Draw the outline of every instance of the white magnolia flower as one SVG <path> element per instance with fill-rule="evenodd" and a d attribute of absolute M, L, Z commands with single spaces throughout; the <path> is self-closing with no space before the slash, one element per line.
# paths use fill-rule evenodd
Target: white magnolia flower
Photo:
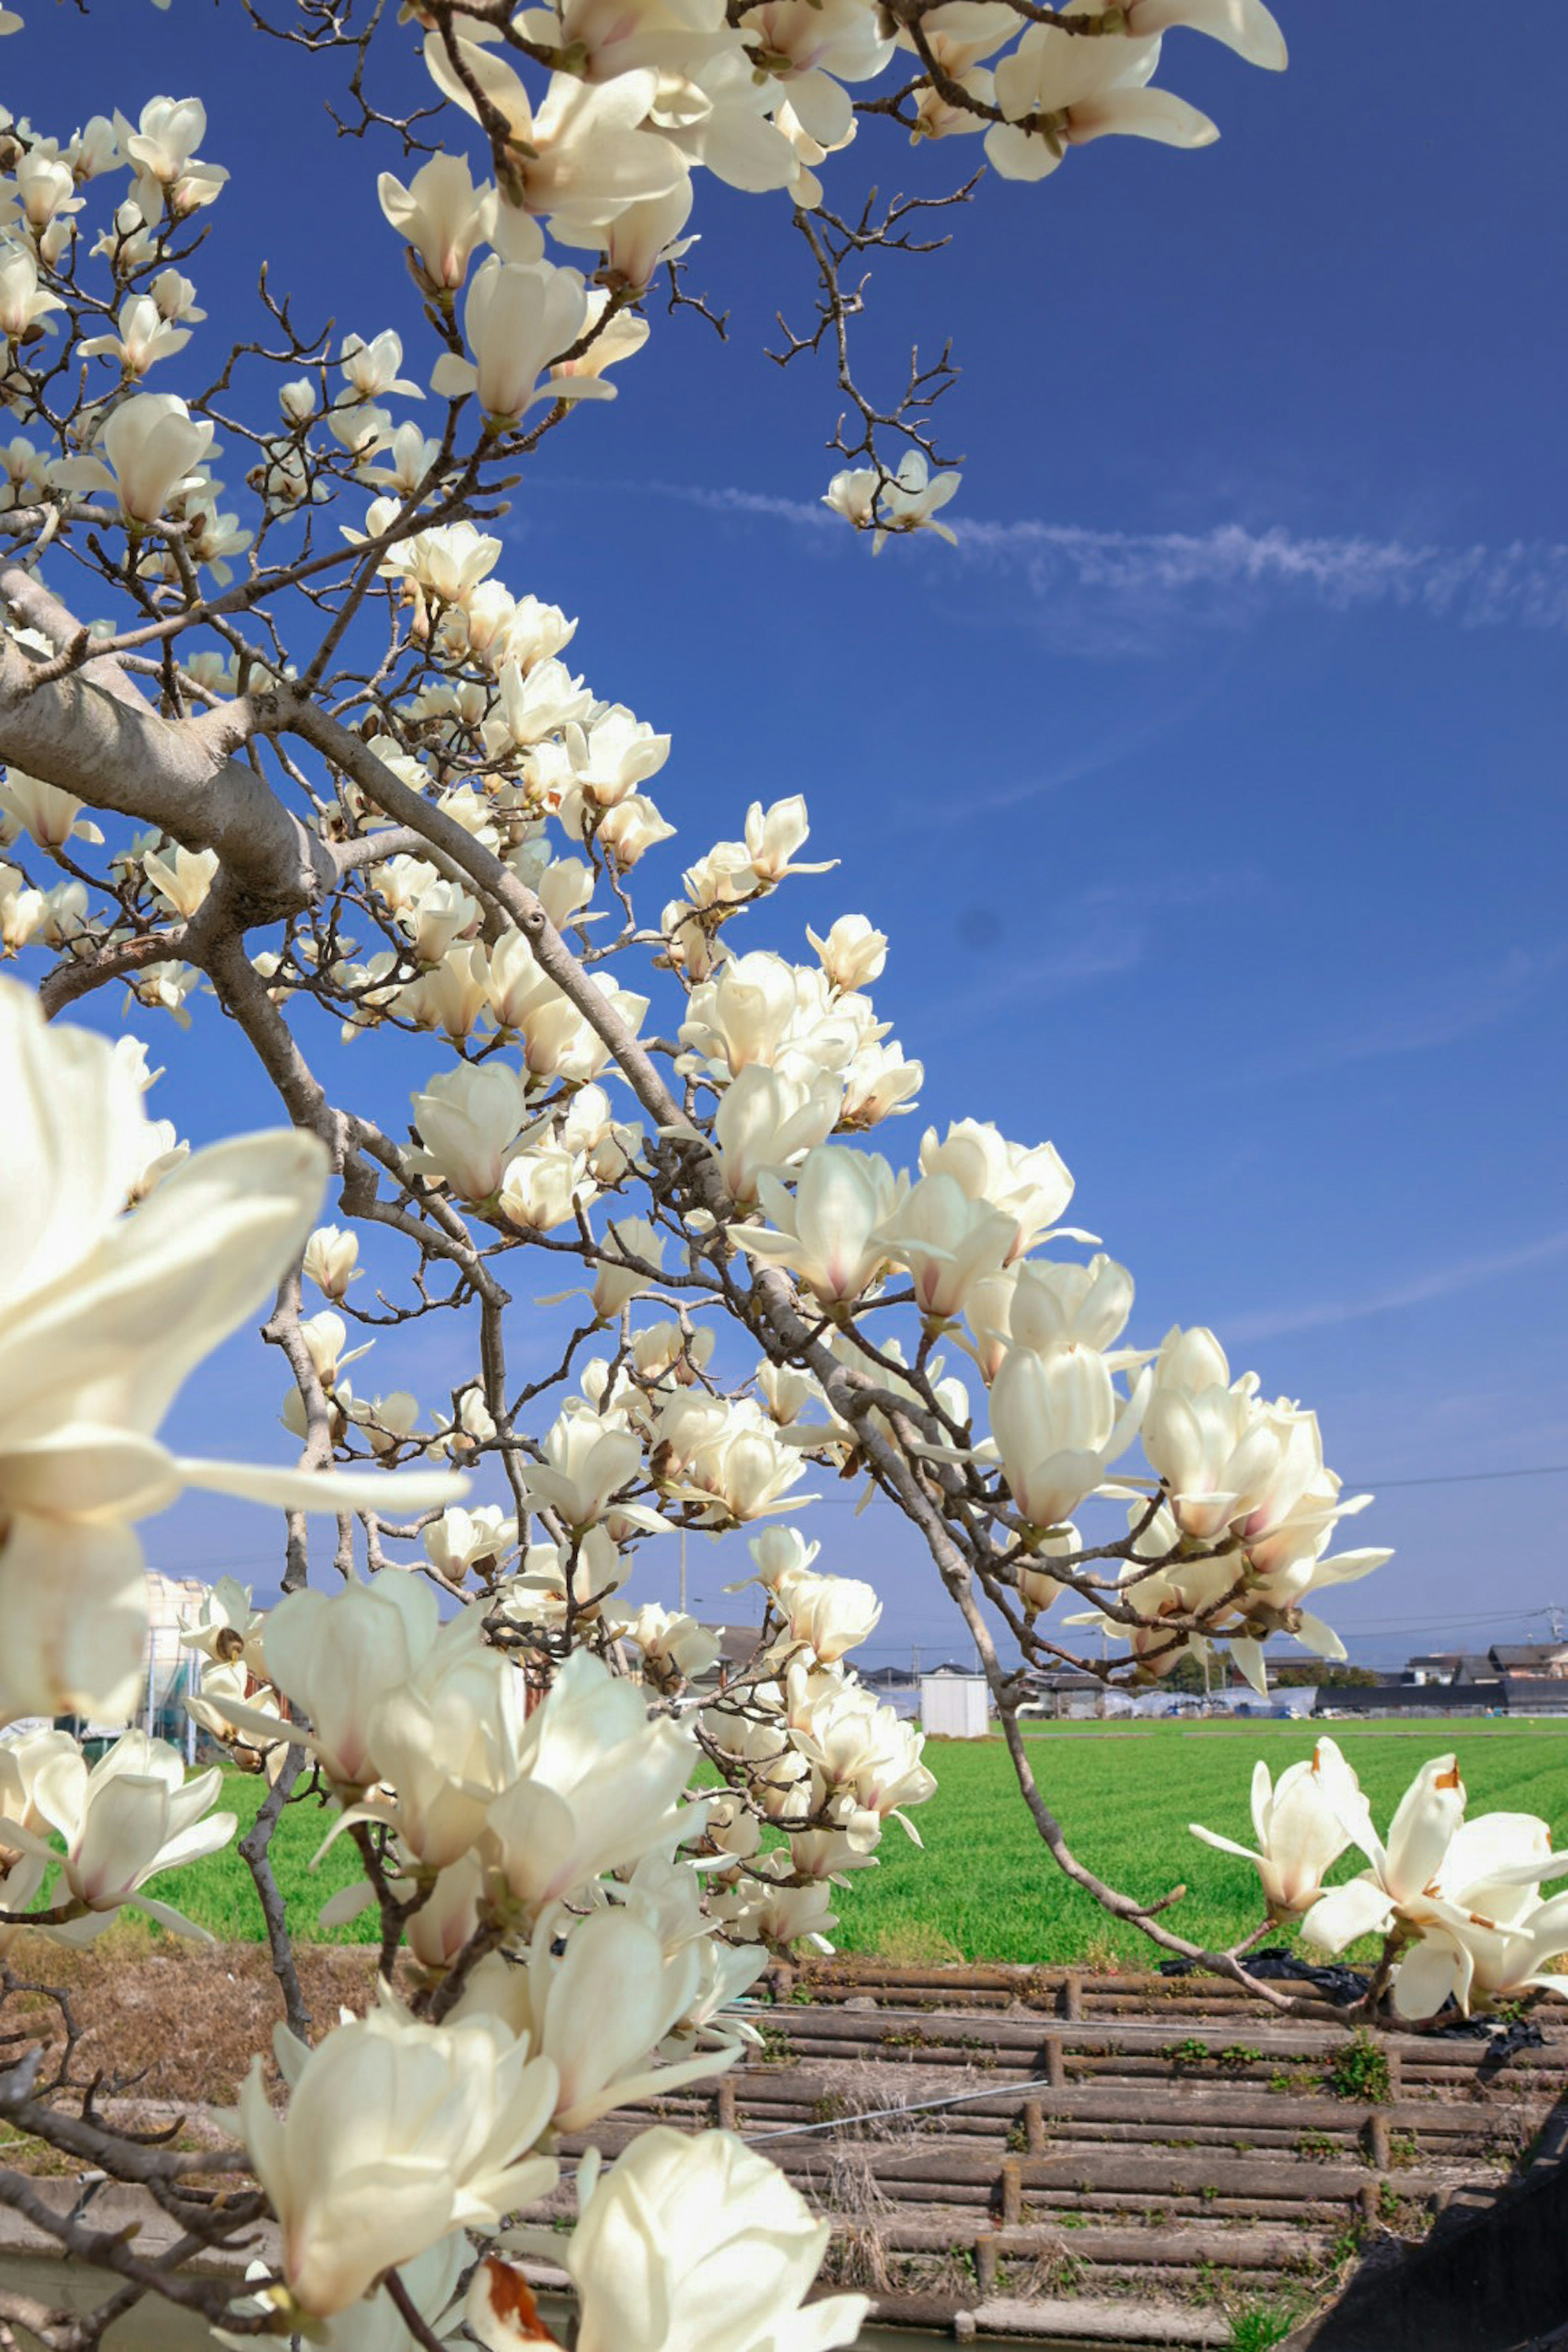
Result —
<path fill-rule="evenodd" d="M 1568 1895 L 1535 1903 L 1532 1889 L 1525 1887 L 1525 1902 L 1515 1917 L 1494 1917 L 1458 1905 L 1436 1906 L 1417 1944 L 1397 1961 L 1393 1982 L 1394 2007 L 1403 2016 L 1415 2020 L 1435 2016 L 1451 1998 L 1467 2016 L 1477 2000 L 1490 2004 L 1543 1989 L 1568 1998 L 1568 1978 L 1552 1966 L 1568 1948 Z"/>
<path fill-rule="evenodd" d="M 522 1232 L 547 1232 L 574 1220 L 578 1206 L 592 1200 L 595 1187 L 586 1178 L 584 1164 L 572 1150 L 546 1144 L 531 1146 L 509 1162 L 496 1200 L 500 1213 L 510 1225 Z"/>
<path fill-rule="evenodd" d="M 82 1906 L 89 1916 L 52 1931 L 74 1941 L 98 1932 L 113 1912 L 132 1900 L 162 1924 L 186 1937 L 206 1937 L 181 1914 L 140 1892 L 148 1879 L 163 1871 L 197 1860 L 227 1843 L 238 1824 L 234 1812 L 209 1812 L 224 1777 L 216 1767 L 186 1782 L 184 1760 L 174 1748 L 137 1729 L 124 1734 L 91 1769 L 74 1740 L 45 1758 L 32 1775 L 29 1810 L 64 1842 L 60 1897 Z M 55 1852 L 47 1836 L 19 1820 L 0 1821 L 0 1840 L 43 1862 L 53 1860 Z"/>
<path fill-rule="evenodd" d="M 1497 1812 L 1465 1821 L 1466 1793 L 1454 1754 L 1433 1759 L 1423 1767 L 1395 1811 L 1385 1844 L 1376 1834 L 1365 1800 L 1346 1806 L 1346 1826 L 1371 1865 L 1364 1874 L 1324 1894 L 1301 1922 L 1304 1940 L 1333 1952 L 1363 1936 L 1397 1931 L 1421 1938 L 1415 1950 L 1402 1961 L 1394 2004 L 1407 2017 L 1429 2015 L 1452 1993 L 1466 2002 L 1479 1959 L 1483 1975 L 1517 1965 L 1537 1970 L 1563 1947 L 1530 1944 L 1527 1931 L 1542 1883 L 1568 1870 L 1568 1853 L 1552 1853 L 1547 1823 L 1534 1816 Z M 1559 1931 L 1562 1913 L 1545 1905 L 1549 1935 Z M 1522 1934 L 1526 1941 L 1510 1949 L 1510 1937 Z"/>
<path fill-rule="evenodd" d="M 754 1062 L 742 1067 L 722 1093 L 713 1121 L 713 1139 L 727 1192 L 741 1205 L 755 1202 L 760 1176 L 783 1171 L 826 1139 L 837 1120 L 843 1098 L 843 1082 L 829 1072 L 796 1076 Z"/>
<path fill-rule="evenodd" d="M 194 1618 L 181 1620 L 181 1643 L 216 1664 L 243 1663 L 258 1677 L 265 1674 L 262 1637 L 266 1615 L 253 1606 L 251 1590 L 231 1576 L 225 1576 L 204 1593 Z"/>
<path fill-rule="evenodd" d="M 147 1594 L 132 1522 L 169 1505 L 185 1486 L 214 1487 L 281 1507 L 328 1510 L 419 1508 L 452 1496 L 444 1476 L 340 1475 L 175 1458 L 153 1434 L 189 1372 L 271 1293 L 308 1234 L 326 1168 L 321 1144 L 296 1131 L 242 1139 L 190 1155 L 127 1215 L 121 1211 L 148 1158 L 147 1120 L 141 1086 L 132 1066 L 99 1035 L 61 1024 L 47 1028 L 26 991 L 0 982 L 0 1076 L 8 1150 L 0 1176 L 0 1604 L 7 1632 L 0 1670 L 0 1710 L 8 1715 L 77 1712 L 122 1721 L 142 1687 Z"/>
<path fill-rule="evenodd" d="M 788 1265 L 824 1305 L 843 1305 L 859 1297 L 881 1276 L 893 1254 L 888 1232 L 908 1190 L 908 1177 L 897 1175 L 882 1156 L 825 1145 L 810 1150 L 800 1168 L 793 1195 L 778 1179 L 763 1171 L 757 1179 L 758 1200 L 776 1229 L 742 1225 L 730 1228 L 731 1241 L 755 1257 Z"/>
<path fill-rule="evenodd" d="M 456 1584 L 474 1567 L 489 1574 L 518 1543 L 518 1525 L 514 1516 L 505 1516 L 499 1506 L 488 1505 L 467 1509 L 453 1507 L 423 1530 L 422 1539 L 427 1558 L 447 1581 Z"/>
<path fill-rule="evenodd" d="M 1270 70 L 1282 70 L 1288 63 L 1286 46 L 1279 26 L 1262 0 L 1126 0 L 1117 7 L 1128 36 L 1137 41 L 1182 26 L 1201 32 L 1223 43 L 1251 64 Z M 1075 0 L 1073 15 L 1102 16 L 1118 0 Z"/>
<path fill-rule="evenodd" d="M 1008 1330 L 1015 1346 L 1044 1353 L 1058 1349 L 1110 1349 L 1121 1334 L 1132 1309 L 1134 1288 L 1130 1272 L 1101 1253 L 1084 1265 L 1035 1260 L 1020 1265 L 1010 1294 Z"/>
<path fill-rule="evenodd" d="M 102 843 L 101 829 L 79 814 L 83 803 L 65 790 L 31 776 L 12 764 L 0 783 L 0 822 L 8 817 L 41 848 L 49 852 L 65 846 L 74 837 L 91 843 Z"/>
<path fill-rule="evenodd" d="M 21 1826 L 36 1837 L 47 1838 L 55 1825 L 49 1814 L 39 1807 L 35 1791 L 40 1775 L 47 1765 L 57 1775 L 63 1769 L 69 1779 L 75 1767 L 65 1759 L 80 1759 L 77 1742 L 68 1731 L 48 1727 L 0 1738 L 0 1818 Z M 8 1870 L 16 1861 L 21 1850 L 14 1846 L 0 1846 L 0 1864 Z"/>
<path fill-rule="evenodd" d="M 139 380 L 158 360 L 174 355 L 190 341 L 189 331 L 176 326 L 168 320 L 151 293 L 129 296 L 121 305 L 118 318 L 118 334 L 106 334 L 81 341 L 76 347 L 79 356 L 101 355 L 118 360 L 123 375 Z"/>
<path fill-rule="evenodd" d="M 632 1643 L 641 1654 L 645 1672 L 656 1680 L 684 1680 L 708 1672 L 718 1663 L 721 1653 L 718 1636 L 689 1615 L 667 1610 L 658 1603 L 647 1603 L 635 1612 L 606 1612 L 605 1621 L 616 1639 Z"/>
<path fill-rule="evenodd" d="M 51 478 L 67 488 L 80 491 L 104 491 L 116 498 L 127 520 L 137 526 L 156 522 L 177 494 L 199 482 L 198 467 L 212 444 L 215 427 L 210 421 L 193 419 L 184 400 L 171 394 L 136 394 L 114 409 L 98 442 L 103 455 L 59 460 L 51 468 Z"/>
<path fill-rule="evenodd" d="M 1275 1785 L 1262 1759 L 1254 1766 L 1250 1809 L 1258 1848 L 1255 1852 L 1195 1823 L 1191 1832 L 1212 1846 L 1256 1862 L 1271 1915 L 1303 1915 L 1321 1895 L 1323 1876 L 1351 1843 L 1352 1832 L 1346 1823 L 1360 1811 L 1361 1793 L 1357 1778 L 1333 1740 L 1325 1737 L 1317 1742 L 1310 1759 L 1287 1768 Z"/>
<path fill-rule="evenodd" d="M 518 75 L 496 50 L 459 37 L 453 43 L 462 79 L 440 33 L 431 32 L 425 42 L 426 65 L 443 93 L 477 120 L 480 119 L 471 90 L 475 85 L 508 128 L 509 202 L 500 206 L 496 226 L 498 245 L 503 236 L 516 236 L 529 215 L 549 215 L 558 242 L 599 247 L 604 226 L 632 204 L 668 195 L 687 175 L 687 163 L 678 149 L 647 123 L 658 90 L 656 72 L 641 68 L 621 72 L 606 84 L 587 83 L 571 74 L 556 73 L 537 114 Z"/>
<path fill-rule="evenodd" d="M 614 388 L 595 375 L 551 376 L 548 372 L 582 333 L 588 313 L 588 297 L 581 274 L 543 261 L 509 262 L 493 254 L 476 274 L 464 308 L 465 336 L 474 355 L 471 362 L 448 352 L 438 360 L 431 379 L 434 391 L 450 399 L 475 393 L 488 419 L 513 424 L 537 398 L 614 397 Z"/>
<path fill-rule="evenodd" d="M 882 1605 L 871 1585 L 857 1580 L 800 1570 L 790 1577 L 779 1595 L 787 1619 L 791 1642 L 807 1643 L 819 1660 L 832 1664 L 869 1637 L 882 1615 Z"/>
<path fill-rule="evenodd" d="M 593 2158 L 584 2161 L 578 2176 L 582 2216 L 564 2256 L 580 2297 L 578 2352 L 821 2352 L 854 2342 L 869 2305 L 865 2296 L 845 2294 L 801 2307 L 825 2254 L 830 2232 L 778 2169 L 731 2135 L 715 2132 L 690 2137 L 659 2126 L 635 2137 L 605 2177 Z"/>
<path fill-rule="evenodd" d="M 850 914 L 837 918 L 825 937 L 819 937 L 807 927 L 806 935 L 834 988 L 855 992 L 880 975 L 886 965 L 888 936 L 873 928 L 865 915 Z"/>
<path fill-rule="evenodd" d="M 811 1696 L 794 1735 L 801 1752 L 810 1760 L 828 1792 L 849 1799 L 854 1812 L 878 1821 L 896 1817 L 916 1844 L 921 1840 L 901 1809 L 926 1801 L 936 1791 L 937 1780 L 921 1760 L 924 1736 L 858 1684 L 845 1680 Z"/>
<path fill-rule="evenodd" d="M 873 531 L 873 554 L 879 554 L 888 537 L 930 529 L 951 544 L 957 544 L 954 530 L 935 520 L 936 513 L 955 496 L 963 477 L 953 470 L 931 477 L 924 452 L 912 448 L 904 455 L 895 475 L 889 477 L 878 467 L 842 470 L 833 478 L 822 500 L 858 530 Z"/>
<path fill-rule="evenodd" d="M 1026 1522 L 1043 1530 L 1067 1520 L 1136 1436 L 1147 1396 L 1146 1375 L 1125 1403 L 1117 1398 L 1104 1357 L 1092 1348 L 1078 1344 L 1041 1352 L 1029 1346 L 1014 1346 L 1000 1367 L 991 1390 L 991 1424 L 1006 1483 Z"/>
<path fill-rule="evenodd" d="M 963 1311 L 976 1283 L 999 1272 L 1016 1241 L 1017 1227 L 1014 1214 L 969 1197 L 955 1177 L 941 1171 L 921 1175 L 906 1195 L 886 1229 L 894 1258 L 910 1271 L 921 1315 L 932 1326 L 944 1324 Z"/>
<path fill-rule="evenodd" d="M 355 1790 L 375 1778 L 372 1737 L 374 1718 L 383 1699 L 408 1684 L 434 1650 L 442 1631 L 435 1591 L 422 1580 L 394 1568 L 362 1582 L 353 1578 L 331 1594 L 310 1589 L 287 1595 L 265 1620 L 263 1652 L 268 1675 L 311 1724 L 307 1743 L 328 1778 L 338 1787 Z"/>
<path fill-rule="evenodd" d="M 700 1920 L 697 1937 L 668 1948 L 644 1912 L 653 1906 L 616 1905 L 574 1923 L 552 1905 L 534 1929 L 526 1970 L 500 1962 L 476 1970 L 471 1992 L 454 2013 L 460 2018 L 495 2003 L 506 2023 L 555 2066 L 560 2077 L 553 2122 L 563 2132 L 586 2129 L 614 2109 L 725 2070 L 741 2053 L 740 2042 L 658 2067 L 652 2055 L 689 2013 L 706 1975 L 700 1938 L 708 1922 Z"/>
<path fill-rule="evenodd" d="M 403 234 L 416 255 L 426 283 L 437 292 L 449 295 L 463 285 L 472 251 L 489 239 L 494 225 L 498 193 L 488 183 L 476 189 L 465 157 L 438 152 L 423 164 L 407 187 L 388 172 L 378 180 L 379 200 L 387 220 Z"/>
<path fill-rule="evenodd" d="M 921 1139 L 920 1164 L 923 1174 L 943 1173 L 955 1179 L 969 1198 L 1014 1213 L 1017 1229 L 1009 1257 L 1015 1260 L 1049 1234 L 1071 1199 L 1075 1182 L 1052 1143 L 1031 1148 L 1009 1142 L 993 1124 L 966 1118 L 949 1125 L 945 1139 L 939 1139 L 935 1128 L 928 1129 Z"/>
<path fill-rule="evenodd" d="M 461 1197 L 478 1203 L 492 1199 L 499 1190 L 513 1146 L 527 1116 L 527 1087 L 520 1074 L 495 1057 L 476 1066 L 466 1065 L 435 1075 L 411 1101 L 424 1149 L 413 1156 L 416 1165 L 449 1183 Z"/>
<path fill-rule="evenodd" d="M 1002 177 L 1036 182 L 1056 170 L 1068 147 L 1114 133 L 1136 135 L 1185 149 L 1208 145 L 1219 135 L 1213 121 L 1171 92 L 1147 88 L 1159 61 L 1160 38 L 1081 37 L 1052 26 L 1030 25 L 1014 51 L 994 68 L 995 99 L 1008 121 L 992 125 L 985 137 L 986 158 Z M 1044 118 L 1038 128 L 1024 129 L 1024 118 Z"/>
<path fill-rule="evenodd" d="M 362 1801 L 346 1819 L 382 1820 L 395 1827 L 400 1844 L 426 1871 L 443 1871 L 458 1863 L 484 1836 L 487 1810 L 499 1792 L 514 1783 L 520 1769 L 527 1699 L 523 1677 L 510 1659 L 484 1643 L 478 1611 L 463 1611 L 447 1623 L 408 1680 L 386 1688 L 371 1715 L 367 1741 L 383 1793 Z"/>
<path fill-rule="evenodd" d="M 520 1760 L 521 1776 L 489 1806 L 489 1817 L 507 1881 L 518 1900 L 540 1908 L 580 1888 L 605 1870 L 635 1862 L 700 1825 L 700 1812 L 684 1813 L 677 1807 L 695 1759 L 689 1733 L 668 1720 L 649 1720 L 642 1695 L 632 1684 L 616 1678 L 585 1649 L 570 1656 L 546 1697 L 529 1721 Z"/>
<path fill-rule="evenodd" d="M 176 844 L 165 854 L 146 853 L 142 859 L 142 870 L 162 903 L 173 912 L 187 919 L 195 914 L 205 898 L 220 862 L 215 850 L 195 852 Z"/>
<path fill-rule="evenodd" d="M 300 2313 L 325 2318 L 355 2304 L 387 2268 L 413 2260 L 463 2227 L 497 2228 L 504 2213 L 550 2192 L 558 2174 L 554 2161 L 530 2153 L 548 2124 L 556 2095 L 556 2071 L 491 2018 L 437 2027 L 416 2021 L 385 1995 L 370 2016 L 340 2025 L 312 2050 L 279 2027 L 274 2046 L 291 2094 L 285 2117 L 274 2113 L 258 2057 L 241 2088 L 237 2113 L 224 2119 L 238 2128 L 279 2225 L 281 2270 Z"/>
<path fill-rule="evenodd" d="M 51 313 L 64 307 L 63 299 L 40 285 L 37 258 L 25 244 L 8 243 L 0 247 L 0 337 L 17 343 Z"/>

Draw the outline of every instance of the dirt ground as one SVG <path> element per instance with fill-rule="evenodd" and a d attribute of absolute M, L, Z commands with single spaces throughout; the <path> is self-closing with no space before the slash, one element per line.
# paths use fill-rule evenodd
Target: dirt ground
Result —
<path fill-rule="evenodd" d="M 231 2102 L 255 2053 L 270 2053 L 272 2029 L 284 2016 L 279 1990 L 263 1947 L 149 1942 L 110 1935 L 88 1950 L 69 1951 L 19 1938 L 7 1956 L 9 1984 L 0 2010 L 0 2059 L 41 2035 L 56 2045 L 63 2035 L 60 2007 L 42 1988 L 63 1993 L 81 2039 L 73 2073 L 81 2080 L 102 2069 L 105 2095 L 174 2104 Z M 319 2032 L 337 2021 L 341 2009 L 363 2011 L 374 1998 L 374 1954 L 363 1947 L 304 1947 L 298 1955 L 301 1989 Z"/>

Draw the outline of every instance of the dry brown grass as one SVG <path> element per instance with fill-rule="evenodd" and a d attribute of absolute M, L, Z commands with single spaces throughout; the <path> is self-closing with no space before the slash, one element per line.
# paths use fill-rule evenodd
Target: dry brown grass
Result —
<path fill-rule="evenodd" d="M 7 1956 L 12 1975 L 23 1985 L 63 1990 L 82 2036 L 75 2072 L 84 2077 L 102 2069 L 114 2093 L 174 2105 L 232 2102 L 255 2052 L 269 2053 L 273 2028 L 282 2016 L 282 2001 L 264 1949 L 254 1946 L 179 1944 L 119 1923 L 90 1948 L 73 1952 L 20 1937 Z M 363 2011 L 374 1996 L 374 1954 L 361 1947 L 305 1947 L 298 1954 L 301 1989 L 319 2031 L 336 2021 L 341 2007 Z M 29 2028 L 54 2045 L 60 2040 L 60 2011 L 43 1990 L 17 1990 L 5 2005 L 10 2029 Z"/>

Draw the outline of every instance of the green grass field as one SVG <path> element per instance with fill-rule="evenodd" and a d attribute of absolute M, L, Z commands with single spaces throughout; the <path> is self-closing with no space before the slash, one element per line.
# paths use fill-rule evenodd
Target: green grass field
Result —
<path fill-rule="evenodd" d="M 838 1948 L 902 1959 L 962 1958 L 1046 1963 L 1149 1959 L 1153 1948 L 1135 1929 L 1116 1925 L 1061 1875 L 1038 1841 L 1019 1798 L 1000 1741 L 931 1743 L 926 1750 L 940 1792 L 914 1815 L 925 1844 L 920 1852 L 890 1823 L 877 1868 L 859 1873 L 839 1896 Z M 1167 1916 L 1182 1935 L 1215 1947 L 1233 1940 L 1258 1924 L 1257 1875 L 1246 1864 L 1205 1847 L 1186 1833 L 1191 1821 L 1249 1841 L 1247 1791 L 1254 1757 L 1264 1755 L 1275 1772 L 1310 1753 L 1315 1734 L 1306 1725 L 1061 1725 L 1029 1737 L 1035 1773 L 1081 1861 L 1113 1885 L 1149 1900 L 1184 1882 L 1190 1893 Z M 1495 1809 L 1534 1811 L 1568 1833 L 1568 1724 L 1332 1725 L 1384 1826 L 1400 1794 L 1425 1758 L 1457 1747 L 1473 1812 Z M 288 1811 L 274 1841 L 275 1864 L 301 1936 L 311 1937 L 320 1903 L 355 1874 L 353 1849 L 342 1840 L 314 1874 L 307 1866 L 331 1820 L 312 1804 Z M 232 1849 L 156 1882 L 152 1890 L 223 1938 L 249 1939 L 260 1932 L 249 1876 Z M 234 1776 L 225 1800 L 247 1825 L 261 1798 L 258 1782 Z M 361 1941 L 371 1932 L 363 1922 L 329 1940 Z M 1332 1874 L 1346 1877 L 1361 1865 L 1352 1853 Z"/>

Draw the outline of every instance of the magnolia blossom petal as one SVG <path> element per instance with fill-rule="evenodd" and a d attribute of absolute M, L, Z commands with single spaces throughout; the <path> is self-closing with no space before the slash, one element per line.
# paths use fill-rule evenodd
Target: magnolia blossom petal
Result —
<path fill-rule="evenodd" d="M 1304 1940 L 1334 1953 L 1365 1935 L 1385 1932 L 1394 1918 L 1394 1903 L 1383 1888 L 1371 1876 L 1362 1876 L 1326 1892 L 1306 1915 L 1300 1928 Z"/>
<path fill-rule="evenodd" d="M 143 1654 L 148 1622 L 147 1588 L 141 1548 L 133 1530 L 119 1521 L 103 1525 L 16 1513 L 0 1547 L 0 1615 L 6 1632 L 0 1655 L 0 1717 L 79 1714 L 110 1722 L 125 1720 L 146 1685 Z"/>
<path fill-rule="evenodd" d="M 1401 2017 L 1416 2020 L 1436 2016 L 1451 1996 L 1466 2010 L 1473 1966 L 1462 1943 L 1447 1935 L 1424 1937 L 1400 1961 L 1394 1977 L 1392 2003 Z"/>
<path fill-rule="evenodd" d="M 286 1509 L 336 1516 L 345 1512 L 375 1512 L 385 1517 L 422 1512 L 461 1500 L 472 1483 L 463 1474 L 439 1471 L 316 1470 L 177 1457 L 173 1465 L 182 1484 Z"/>

